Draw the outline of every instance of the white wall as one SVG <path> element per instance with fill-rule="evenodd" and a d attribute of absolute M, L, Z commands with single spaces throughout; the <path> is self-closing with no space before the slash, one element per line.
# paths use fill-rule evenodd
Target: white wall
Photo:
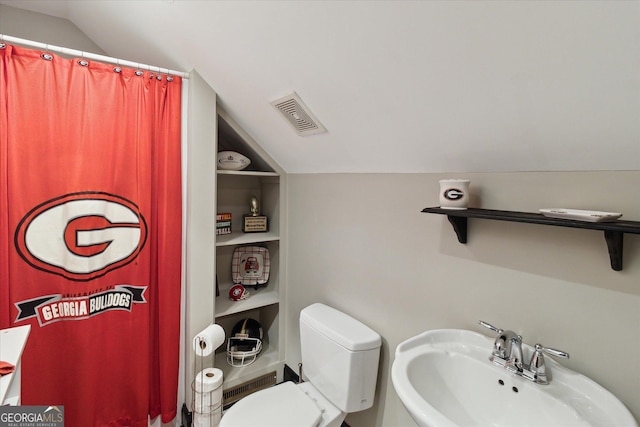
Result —
<path fill-rule="evenodd" d="M 288 341 L 286 362 L 295 368 L 299 361 L 298 312 L 310 302 L 325 302 L 356 317 L 380 333 L 384 337 L 376 407 L 346 418 L 351 427 L 397 427 L 414 425 L 395 394 L 389 375 L 396 345 L 421 331 L 437 328 L 462 328 L 490 334 L 477 325 L 479 319 L 522 333 L 525 343 L 540 343 L 570 352 L 571 358 L 565 365 L 589 376 L 616 394 L 640 420 L 640 240 L 640 235 L 624 235 L 624 270 L 617 272 L 611 269 L 603 232 L 507 222 L 470 219 L 467 245 L 459 244 L 446 216 L 420 213 L 424 207 L 438 206 L 438 180 L 445 177 L 471 178 L 473 207 L 534 212 L 543 207 L 564 207 L 622 212 L 624 219 L 640 221 L 640 207 L 636 196 L 640 181 L 640 172 L 557 173 L 498 173 L 451 175 L 423 174 L 289 174 L 289 232 L 287 310 Z"/>
<path fill-rule="evenodd" d="M 31 12 L 8 6 L 0 5 L 0 34 L 11 36 L 44 43 L 70 48 L 87 52 L 99 54 L 105 54 L 99 46 L 98 46 L 90 39 L 76 26 L 68 20 L 55 17 L 43 14 Z"/>
<path fill-rule="evenodd" d="M 214 322 L 215 280 L 215 232 L 214 228 L 216 175 L 215 170 L 215 152 L 217 131 L 216 94 L 197 72 L 191 71 L 189 81 L 189 90 L 187 178 L 187 214 L 185 219 L 187 234 L 186 250 L 185 319 L 185 334 L 181 365 L 181 373 L 185 393 L 178 392 L 178 406 L 185 401 L 190 410 L 192 394 L 191 383 L 197 370 L 211 366 L 211 361 L 208 357 L 195 360 L 191 344 L 194 336 Z M 177 419 L 179 425 L 180 415 Z"/>

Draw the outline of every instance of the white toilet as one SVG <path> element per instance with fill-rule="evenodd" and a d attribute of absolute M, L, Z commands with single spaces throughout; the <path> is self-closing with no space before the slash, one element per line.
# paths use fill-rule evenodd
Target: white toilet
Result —
<path fill-rule="evenodd" d="M 288 382 L 254 393 L 240 400 L 224 413 L 219 427 L 339 427 L 348 413 L 364 410 L 371 407 L 373 403 L 377 378 L 381 341 L 380 335 L 352 317 L 323 304 L 317 303 L 304 308 L 300 315 L 300 334 L 303 377 L 308 381 L 300 384 Z"/>

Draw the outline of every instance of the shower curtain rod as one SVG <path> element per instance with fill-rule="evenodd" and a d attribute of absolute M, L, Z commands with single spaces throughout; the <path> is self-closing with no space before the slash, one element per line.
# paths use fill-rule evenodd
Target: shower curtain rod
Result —
<path fill-rule="evenodd" d="M 40 49 L 47 51 L 60 53 L 66 55 L 84 58 L 117 65 L 140 69 L 177 76 L 185 79 L 189 79 L 189 74 L 182 72 L 139 63 L 82 51 L 48 44 L 19 38 L 7 35 L 0 34 L 0 43 L 7 42 Z"/>

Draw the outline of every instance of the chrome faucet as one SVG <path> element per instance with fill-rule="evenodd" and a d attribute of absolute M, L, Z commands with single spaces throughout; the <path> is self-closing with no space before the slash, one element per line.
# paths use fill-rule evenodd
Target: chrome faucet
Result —
<path fill-rule="evenodd" d="M 517 375 L 520 375 L 530 380 L 539 384 L 548 384 L 550 378 L 548 370 L 546 366 L 543 353 L 565 358 L 569 358 L 569 354 L 562 351 L 544 347 L 540 344 L 536 344 L 529 364 L 523 363 L 523 358 L 522 337 L 513 331 L 500 329 L 486 322 L 480 320 L 479 324 L 497 333 L 492 353 L 489 359 L 494 363 Z"/>
<path fill-rule="evenodd" d="M 479 321 L 479 324 L 497 333 L 497 336 L 494 342 L 494 346 L 490 360 L 495 363 L 503 367 L 522 372 L 522 337 L 513 331 L 500 329 L 484 321 Z"/>
<path fill-rule="evenodd" d="M 507 361 L 505 367 L 512 372 L 523 373 L 523 365 L 522 358 L 523 360 L 522 345 L 522 338 L 520 335 L 516 335 L 509 338 L 509 343 L 507 349 Z"/>

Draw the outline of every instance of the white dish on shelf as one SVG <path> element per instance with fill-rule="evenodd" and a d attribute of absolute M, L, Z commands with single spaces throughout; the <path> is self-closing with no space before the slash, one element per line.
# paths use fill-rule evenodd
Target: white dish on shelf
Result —
<path fill-rule="evenodd" d="M 564 219 L 569 219 L 590 222 L 598 222 L 613 221 L 621 217 L 622 213 L 606 212 L 598 211 L 582 210 L 559 208 L 549 208 L 547 209 L 539 209 L 540 213 L 546 217 Z"/>
<path fill-rule="evenodd" d="M 256 246 L 243 246 L 235 248 L 232 259 L 232 279 L 234 284 L 241 284 L 245 286 L 255 286 L 268 284 L 270 270 L 270 262 L 269 251 L 266 247 Z"/>

